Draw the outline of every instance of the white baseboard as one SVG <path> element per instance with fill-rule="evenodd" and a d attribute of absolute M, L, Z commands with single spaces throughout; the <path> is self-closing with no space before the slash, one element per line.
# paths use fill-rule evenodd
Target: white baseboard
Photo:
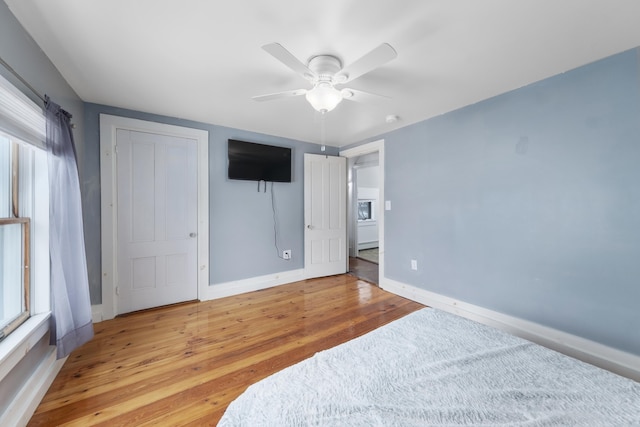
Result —
<path fill-rule="evenodd" d="M 297 269 L 273 274 L 222 283 L 210 285 L 205 289 L 200 291 L 200 300 L 204 301 L 226 297 L 259 290 L 298 281 L 305 279 L 304 273 L 304 269 Z"/>
<path fill-rule="evenodd" d="M 216 299 L 264 289 L 306 279 L 304 273 L 304 269 L 298 269 L 278 273 L 223 283 L 210 285 L 205 288 L 200 290 L 199 300 L 203 301 Z M 104 320 L 102 304 L 92 305 L 92 323 L 98 323 Z"/>
<path fill-rule="evenodd" d="M 590 340 L 532 322 L 494 311 L 422 289 L 386 278 L 382 278 L 379 285 L 385 290 L 431 307 L 455 314 L 502 330 L 575 358 L 640 382 L 640 357 Z"/>
<path fill-rule="evenodd" d="M 379 247 L 379 241 L 374 241 L 370 242 L 359 242 L 358 245 L 358 250 L 363 250 L 377 248 Z"/>
<path fill-rule="evenodd" d="M 103 311 L 102 304 L 98 304 L 100 305 L 92 305 L 92 323 L 98 323 L 104 320 L 103 315 Z"/>
<path fill-rule="evenodd" d="M 40 364 L 33 372 L 29 379 L 24 385 L 15 397 L 9 407 L 0 418 L 0 425 L 7 426 L 26 426 L 52 383 L 62 367 L 67 358 L 56 360 L 56 348 L 52 346 L 48 351 L 47 354 Z"/>

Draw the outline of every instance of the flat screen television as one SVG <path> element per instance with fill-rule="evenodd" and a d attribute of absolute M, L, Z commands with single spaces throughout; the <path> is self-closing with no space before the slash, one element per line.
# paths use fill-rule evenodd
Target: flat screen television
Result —
<path fill-rule="evenodd" d="M 291 182 L 291 148 L 274 146 L 229 139 L 228 142 L 228 179 L 241 180 L 277 182 Z"/>

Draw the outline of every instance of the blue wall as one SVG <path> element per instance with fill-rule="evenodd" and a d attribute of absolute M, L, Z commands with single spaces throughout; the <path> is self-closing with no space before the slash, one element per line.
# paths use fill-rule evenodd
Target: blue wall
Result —
<path fill-rule="evenodd" d="M 100 266 L 100 190 L 99 117 L 101 113 L 206 130 L 209 134 L 210 243 L 210 285 L 303 268 L 304 231 L 303 158 L 305 152 L 321 154 L 320 145 L 313 144 L 208 124 L 87 103 L 85 107 L 85 161 L 87 172 L 85 182 L 85 215 L 92 231 L 87 237 L 89 265 Z M 274 245 L 273 215 L 271 205 L 270 183 L 266 193 L 257 191 L 257 182 L 227 180 L 227 140 L 230 138 L 293 148 L 293 183 L 274 183 L 275 204 L 278 224 L 278 242 L 280 250 L 291 249 L 294 257 L 289 261 L 280 259 Z M 99 303 L 101 298 L 100 275 L 90 276 L 93 304 Z M 337 155 L 337 148 L 327 147 L 326 154 Z"/>
<path fill-rule="evenodd" d="M 83 116 L 83 103 L 34 41 L 15 18 L 8 8 L 5 2 L 0 1 L 0 56 L 32 86 L 41 94 L 48 94 L 51 99 L 73 115 L 72 122 L 77 126 L 74 132 L 76 146 L 79 157 L 83 151 L 84 145 L 82 136 Z M 0 382 L 1 397 L 0 402 L 0 414 L 4 413 L 10 406 L 12 397 L 32 379 L 32 374 L 40 369 L 49 369 L 47 359 L 50 354 L 49 337 L 48 332 L 37 342 L 33 344 L 20 362 Z M 27 96 L 39 105 L 43 105 L 41 100 L 0 65 L 0 74 L 17 87 Z M 79 161 L 80 176 L 83 176 L 83 163 Z"/>
<path fill-rule="evenodd" d="M 385 198 L 392 201 L 392 210 L 385 213 L 385 273 L 388 278 L 557 329 L 640 355 L 640 308 L 640 75 L 638 50 L 634 49 L 540 82 L 385 135 Z M 419 271 L 410 270 L 410 259 L 418 260 Z"/>

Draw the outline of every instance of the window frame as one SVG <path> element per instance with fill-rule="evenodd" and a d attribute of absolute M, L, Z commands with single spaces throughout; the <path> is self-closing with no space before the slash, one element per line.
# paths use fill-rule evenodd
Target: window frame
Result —
<path fill-rule="evenodd" d="M 20 289 L 21 303 L 20 312 L 0 328 L 0 343 L 22 324 L 28 320 L 32 313 L 31 308 L 31 216 L 35 213 L 33 203 L 29 203 L 28 199 L 35 196 L 33 175 L 24 180 L 29 188 L 21 186 L 21 176 L 26 175 L 22 169 L 33 172 L 34 160 L 33 156 L 26 156 L 29 164 L 22 162 L 20 154 L 21 146 L 12 136 L 4 132 L 0 132 L 9 145 L 10 155 L 9 153 L 10 181 L 8 186 L 10 190 L 10 204 L 7 217 L 0 217 L 0 227 L 19 224 L 21 229 L 21 247 L 22 253 L 20 257 L 21 280 Z M 20 204 L 21 199 L 25 200 L 24 205 L 30 205 L 26 208 Z M 23 216 L 25 211 L 29 211 L 27 216 Z"/>
<path fill-rule="evenodd" d="M 24 306 L 23 310 L 19 314 L 0 330 L 0 342 L 9 335 L 22 324 L 28 320 L 31 315 L 31 302 L 30 293 L 31 295 L 30 280 L 31 273 L 30 266 L 31 251 L 30 238 L 30 218 L 24 217 L 0 218 L 0 226 L 7 225 L 20 224 L 22 231 L 22 295 Z"/>
<path fill-rule="evenodd" d="M 30 317 L 0 341 L 0 381 L 2 381 L 25 356 L 49 331 L 49 319 L 51 315 L 51 308 L 49 252 L 49 187 L 47 154 L 45 150 L 46 126 L 43 108 L 35 103 L 0 74 L 0 133 L 19 145 L 19 174 L 21 181 L 29 184 L 19 202 L 30 209 L 29 236 L 30 257 L 28 278 L 29 282 L 28 296 Z"/>
<path fill-rule="evenodd" d="M 376 206 L 375 200 L 371 199 L 358 199 L 357 204 L 357 222 L 361 223 L 364 222 L 371 222 L 376 221 L 376 216 L 375 212 Z M 365 219 L 360 213 L 364 213 L 368 214 Z M 363 206 L 367 207 L 363 209 Z"/>

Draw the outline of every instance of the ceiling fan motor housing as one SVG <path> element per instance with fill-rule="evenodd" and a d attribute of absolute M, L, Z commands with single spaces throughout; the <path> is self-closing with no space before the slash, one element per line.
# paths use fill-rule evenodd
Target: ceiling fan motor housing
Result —
<path fill-rule="evenodd" d="M 310 59 L 308 63 L 308 68 L 316 74 L 318 82 L 327 82 L 334 83 L 333 78 L 342 68 L 341 61 L 336 57 L 329 55 L 319 55 Z"/>

